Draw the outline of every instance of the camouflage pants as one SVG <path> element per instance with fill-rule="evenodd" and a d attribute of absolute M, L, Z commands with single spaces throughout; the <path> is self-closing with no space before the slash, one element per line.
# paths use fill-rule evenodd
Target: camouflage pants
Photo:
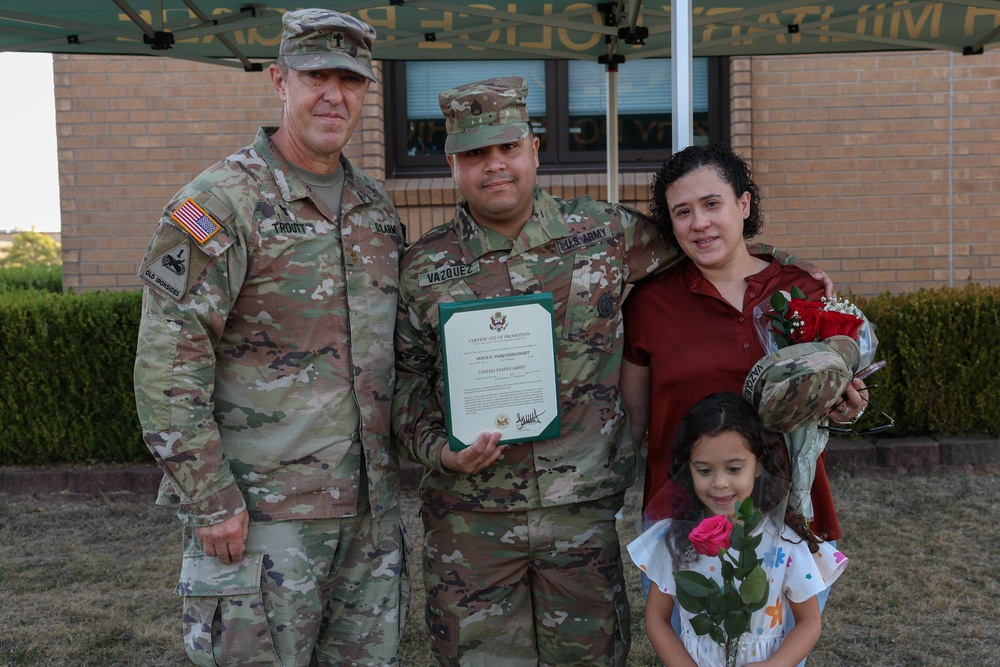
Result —
<path fill-rule="evenodd" d="M 630 620 L 619 541 L 615 526 L 615 514 L 622 505 L 622 496 L 587 503 L 513 513 L 464 512 L 423 504 L 422 515 L 424 528 L 423 575 L 427 597 L 426 620 L 438 661 L 443 665 L 487 665 L 491 667 L 550 665 L 624 665 L 630 643 Z"/>
<path fill-rule="evenodd" d="M 183 596 L 184 646 L 194 665 L 262 665 L 308 667 L 313 659 L 317 665 L 398 665 L 398 647 L 408 607 L 409 585 L 402 525 L 397 508 L 374 520 L 369 511 L 359 517 L 250 524 L 246 552 L 241 563 L 225 566 L 216 558 L 205 557 L 191 529 L 185 529 L 183 566 L 177 592 Z"/>

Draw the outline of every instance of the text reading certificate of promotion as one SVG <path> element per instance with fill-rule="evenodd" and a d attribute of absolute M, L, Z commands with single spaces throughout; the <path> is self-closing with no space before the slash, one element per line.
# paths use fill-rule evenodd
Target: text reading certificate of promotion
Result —
<path fill-rule="evenodd" d="M 449 443 L 452 450 L 458 451 L 474 443 L 481 433 L 498 431 L 502 434 L 500 442 L 508 444 L 556 437 L 560 432 L 552 293 L 530 295 L 439 304 L 439 310 Z"/>

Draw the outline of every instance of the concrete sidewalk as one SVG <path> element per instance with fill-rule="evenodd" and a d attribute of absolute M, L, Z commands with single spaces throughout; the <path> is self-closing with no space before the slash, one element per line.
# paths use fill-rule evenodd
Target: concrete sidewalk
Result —
<path fill-rule="evenodd" d="M 935 438 L 927 437 L 864 439 L 831 439 L 827 451 L 827 469 L 834 473 L 843 472 L 855 475 L 884 476 L 907 474 L 1000 474 L 1000 441 L 990 438 L 950 436 Z M 137 465 L 101 465 L 72 467 L 0 468 L 0 502 L 11 502 L 30 498 L 42 500 L 86 500 L 103 497 L 118 500 L 153 501 L 162 476 L 157 466 Z M 404 487 L 414 488 L 419 484 L 422 468 L 404 460 L 400 478 Z"/>

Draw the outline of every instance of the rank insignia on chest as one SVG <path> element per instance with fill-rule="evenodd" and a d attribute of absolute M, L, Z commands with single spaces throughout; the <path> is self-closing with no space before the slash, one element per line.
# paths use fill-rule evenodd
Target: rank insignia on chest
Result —
<path fill-rule="evenodd" d="M 567 238 L 559 239 L 557 243 L 560 254 L 564 254 L 580 248 L 592 245 L 611 238 L 611 231 L 605 226 L 600 226 L 589 230 L 575 234 Z"/>
<path fill-rule="evenodd" d="M 419 286 L 424 287 L 434 284 L 461 278 L 478 273 L 480 269 L 478 260 L 470 264 L 463 264 L 441 268 L 418 276 L 418 282 Z"/>
<path fill-rule="evenodd" d="M 183 204 L 170 213 L 170 217 L 186 231 L 200 244 L 204 244 L 220 230 L 221 226 L 197 203 L 189 197 Z"/>

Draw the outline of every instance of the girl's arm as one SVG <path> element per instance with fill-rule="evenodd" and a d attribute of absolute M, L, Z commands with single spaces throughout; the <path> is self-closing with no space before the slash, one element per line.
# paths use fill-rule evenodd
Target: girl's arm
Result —
<path fill-rule="evenodd" d="M 646 632 L 649 639 L 656 652 L 666 667 L 698 667 L 688 654 L 682 642 L 672 627 L 671 618 L 675 602 L 673 597 L 658 590 L 655 584 L 650 587 L 646 605 L 645 618 Z"/>
<path fill-rule="evenodd" d="M 637 365 L 623 359 L 621 365 L 619 384 L 622 395 L 622 399 L 630 420 L 633 441 L 636 446 L 640 446 L 647 430 L 650 410 L 650 367 Z"/>
<path fill-rule="evenodd" d="M 759 663 L 761 667 L 794 667 L 807 657 L 819 639 L 821 632 L 821 615 L 817 597 L 813 596 L 801 603 L 787 601 L 795 620 L 795 624 L 792 630 L 785 637 L 778 648 L 772 656 L 763 662 Z"/>

